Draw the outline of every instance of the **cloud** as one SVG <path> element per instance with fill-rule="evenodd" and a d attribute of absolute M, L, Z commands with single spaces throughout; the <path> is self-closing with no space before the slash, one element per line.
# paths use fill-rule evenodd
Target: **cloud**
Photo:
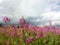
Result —
<path fill-rule="evenodd" d="M 60 19 L 60 12 L 52 11 L 51 12 L 47 12 L 42 14 L 43 17 L 44 15 L 43 20 L 60 20 L 59 17 Z"/>
<path fill-rule="evenodd" d="M 2 3 L 2 0 L 0 0 L 0 3 Z"/>
<path fill-rule="evenodd" d="M 22 16 L 28 17 L 29 16 L 36 16 L 34 17 L 39 16 L 43 13 L 47 11 L 47 10 L 52 10 L 52 8 L 52 7 L 56 5 L 56 4 L 59 0 L 58 1 L 54 0 L 53 1 L 51 0 L 46 1 L 48 0 L 3 0 L 3 1 L 0 5 L 0 7 L 4 8 L 0 11 L 0 13 L 4 13 L 3 16 L 4 14 L 9 15 L 13 15 L 17 18 L 20 18 Z M 51 5 L 51 3 L 52 3 L 52 4 Z M 50 8 L 51 8 L 51 9 L 50 9 Z"/>
<path fill-rule="evenodd" d="M 46 21 L 45 20 L 47 20 L 47 22 L 51 19 L 51 20 L 60 20 L 59 18 L 60 18 L 59 14 L 60 15 L 60 0 L 0 0 L 1 3 L 0 3 L 0 17 L 4 17 L 4 16 L 7 16 L 13 19 L 14 21 L 15 22 L 21 18 L 21 16 L 24 16 L 24 17 L 32 17 L 33 18 L 33 17 L 37 17 L 36 19 L 35 18 L 32 20 L 32 22 L 36 22 L 36 25 L 37 23 L 41 24 L 41 25 L 46 24 Z M 14 19 L 14 18 L 16 18 Z M 56 16 L 57 15 L 57 16 Z M 13 17 L 14 17 L 14 18 Z M 39 17 L 39 18 L 38 18 Z M 48 19 L 48 20 L 47 20 Z"/>

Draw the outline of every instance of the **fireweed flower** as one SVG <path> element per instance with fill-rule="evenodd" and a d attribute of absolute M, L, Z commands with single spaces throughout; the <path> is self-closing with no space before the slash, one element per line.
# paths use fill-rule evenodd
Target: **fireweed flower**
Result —
<path fill-rule="evenodd" d="M 9 19 L 6 15 L 3 19 L 3 20 L 5 23 L 10 22 L 10 17 Z"/>
<path fill-rule="evenodd" d="M 16 27 L 14 26 L 13 25 L 12 30 L 16 30 Z"/>
<path fill-rule="evenodd" d="M 23 26 L 25 23 L 26 25 L 26 22 L 23 16 L 22 15 L 22 19 L 19 19 L 19 24 Z"/>
<path fill-rule="evenodd" d="M 28 25 L 26 24 L 24 24 L 24 28 L 28 28 Z"/>
<path fill-rule="evenodd" d="M 41 37 L 39 33 L 37 33 L 36 36 L 37 39 Z"/>
<path fill-rule="evenodd" d="M 34 33 L 35 32 L 36 34 L 36 29 L 33 27 L 32 26 L 29 30 L 32 32 L 30 33 Z"/>
<path fill-rule="evenodd" d="M 56 32 L 55 29 L 48 30 L 51 32 L 54 33 Z"/>
<path fill-rule="evenodd" d="M 54 30 L 57 32 L 54 32 L 58 35 L 60 35 L 60 30 Z"/>
<path fill-rule="evenodd" d="M 43 28 L 42 31 L 43 37 L 47 36 L 47 35 L 49 31 L 47 28 Z"/>
<path fill-rule="evenodd" d="M 26 44 L 28 44 L 32 41 L 31 40 L 30 38 L 26 38 Z"/>
<path fill-rule="evenodd" d="M 23 36 L 23 31 L 20 27 L 17 32 L 17 36 L 20 38 L 24 37 Z"/>
<path fill-rule="evenodd" d="M 11 36 L 15 36 L 16 32 L 14 31 L 15 32 L 11 32 Z"/>
<path fill-rule="evenodd" d="M 30 37 L 31 42 L 34 41 L 34 37 Z"/>
<path fill-rule="evenodd" d="M 32 23 L 30 23 L 28 27 L 30 30 L 32 27 Z"/>

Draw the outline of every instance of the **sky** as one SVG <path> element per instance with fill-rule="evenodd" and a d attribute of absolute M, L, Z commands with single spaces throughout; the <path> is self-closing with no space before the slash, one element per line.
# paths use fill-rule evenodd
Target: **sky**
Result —
<path fill-rule="evenodd" d="M 52 20 L 52 23 L 55 24 L 56 22 L 58 24 L 60 23 L 60 0 L 0 0 L 0 23 L 2 21 L 2 19 L 4 16 L 7 16 L 10 17 L 13 21 L 12 22 L 15 22 L 20 19 L 23 15 L 25 18 L 32 17 L 32 18 L 34 17 L 35 18 L 37 19 L 31 20 L 32 22 L 39 22 L 39 24 L 41 24 L 41 25 L 48 25 L 48 22 L 49 20 Z M 43 22 L 43 23 L 42 22 Z M 42 24 L 41 23 L 42 23 Z"/>

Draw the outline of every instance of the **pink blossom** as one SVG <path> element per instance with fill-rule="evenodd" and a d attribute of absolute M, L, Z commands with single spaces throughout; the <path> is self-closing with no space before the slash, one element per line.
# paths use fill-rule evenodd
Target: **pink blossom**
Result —
<path fill-rule="evenodd" d="M 26 42 L 28 45 L 31 41 L 30 38 L 26 38 Z"/>
<path fill-rule="evenodd" d="M 25 26 L 23 27 L 28 28 L 28 25 L 26 24 L 23 25 Z"/>
<path fill-rule="evenodd" d="M 60 35 L 60 30 L 55 30 L 57 35 Z"/>
<path fill-rule="evenodd" d="M 14 30 L 16 30 L 16 27 L 14 26 L 11 28 Z"/>
<path fill-rule="evenodd" d="M 11 36 L 15 36 L 16 32 L 11 32 Z"/>
<path fill-rule="evenodd" d="M 10 17 L 9 19 L 6 15 L 3 19 L 3 21 L 8 22 L 10 21 Z"/>
<path fill-rule="evenodd" d="M 46 37 L 49 31 L 49 29 L 47 28 L 43 28 L 42 30 L 43 38 L 45 35 Z"/>
<path fill-rule="evenodd" d="M 37 33 L 36 36 L 37 39 L 41 37 L 39 33 Z"/>
<path fill-rule="evenodd" d="M 26 22 L 23 16 L 22 19 L 19 19 L 19 24 L 24 25 Z"/>
<path fill-rule="evenodd" d="M 43 27 L 42 32 L 45 33 L 49 32 L 49 29 L 48 28 L 44 28 Z"/>
<path fill-rule="evenodd" d="M 30 41 L 31 39 L 31 42 L 34 41 L 34 37 L 31 37 Z"/>
<path fill-rule="evenodd" d="M 53 33 L 57 32 L 56 31 L 55 29 L 50 29 L 49 31 Z"/>

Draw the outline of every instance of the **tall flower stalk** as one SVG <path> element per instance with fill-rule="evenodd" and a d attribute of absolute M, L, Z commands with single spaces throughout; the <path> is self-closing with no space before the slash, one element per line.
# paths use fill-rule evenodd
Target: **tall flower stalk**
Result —
<path fill-rule="evenodd" d="M 9 19 L 6 15 L 3 19 L 3 20 L 7 25 L 10 21 L 10 17 Z"/>

